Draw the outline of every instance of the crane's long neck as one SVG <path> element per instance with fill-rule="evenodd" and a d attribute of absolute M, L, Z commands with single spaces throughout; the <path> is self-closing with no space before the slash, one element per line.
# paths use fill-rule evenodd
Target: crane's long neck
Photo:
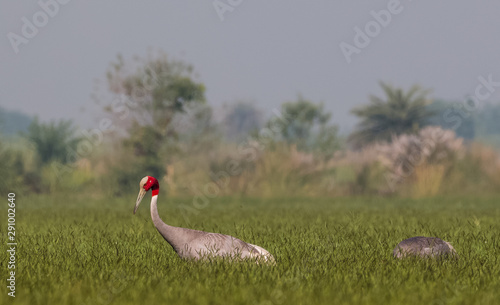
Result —
<path fill-rule="evenodd" d="M 151 201 L 151 205 L 150 210 L 151 208 L 151 214 L 152 220 L 156 228 L 159 229 L 159 227 L 164 226 L 169 226 L 163 222 L 160 217 L 158 212 L 157 203 L 158 195 L 156 194 L 157 195 L 153 195 Z"/>
<path fill-rule="evenodd" d="M 176 251 L 182 248 L 185 242 L 186 242 L 185 238 L 185 234 L 183 234 L 182 230 L 186 230 L 181 228 L 175 227 L 168 225 L 162 221 L 159 215 L 157 205 L 158 195 L 156 191 L 156 195 L 154 192 L 151 201 L 151 214 L 152 220 L 155 226 L 159 232 L 163 237 Z"/>

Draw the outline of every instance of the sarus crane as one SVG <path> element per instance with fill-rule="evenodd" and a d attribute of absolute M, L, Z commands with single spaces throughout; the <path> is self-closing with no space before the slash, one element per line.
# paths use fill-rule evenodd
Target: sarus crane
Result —
<path fill-rule="evenodd" d="M 157 207 L 157 202 L 159 190 L 159 184 L 157 179 L 150 176 L 146 176 L 140 182 L 140 189 L 134 210 L 135 215 L 141 201 L 147 192 L 152 189 L 152 197 L 150 207 L 151 213 L 151 217 L 155 227 L 162 236 L 172 247 L 179 256 L 184 259 L 195 259 L 195 260 L 212 257 L 223 257 L 236 260 L 241 259 L 253 259 L 257 262 L 264 262 L 275 263 L 274 257 L 266 250 L 261 247 L 245 242 L 237 238 L 227 235 L 207 232 L 171 226 L 163 222 L 159 215 Z"/>
<path fill-rule="evenodd" d="M 434 258 L 450 256 L 450 257 L 459 258 L 455 250 L 450 243 L 436 237 L 428 237 L 418 236 L 416 237 L 409 238 L 400 242 L 393 251 L 393 256 L 397 258 L 414 257 L 427 257 Z"/>

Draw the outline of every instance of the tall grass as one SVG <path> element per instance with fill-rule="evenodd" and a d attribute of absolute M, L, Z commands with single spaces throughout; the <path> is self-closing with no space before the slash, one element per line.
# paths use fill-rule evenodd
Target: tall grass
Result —
<path fill-rule="evenodd" d="M 444 165 L 430 165 L 427 164 L 416 167 L 414 174 L 414 181 L 412 187 L 412 193 L 413 197 L 417 198 L 424 197 L 429 197 L 437 195 L 441 187 L 445 173 L 445 169 Z"/>
<path fill-rule="evenodd" d="M 154 168 L 161 168 L 166 175 L 159 178 L 172 195 L 199 195 L 210 196 L 208 189 L 218 196 L 264 196 L 268 197 L 285 195 L 308 196 L 343 196 L 364 194 L 395 195 L 415 198 L 459 193 L 466 194 L 498 193 L 500 189 L 500 155 L 497 151 L 477 143 L 464 143 L 451 132 L 428 126 L 418 135 L 403 135 L 394 139 L 392 143 L 370 145 L 359 151 L 342 150 L 327 158 L 320 152 L 311 153 L 298 150 L 295 146 L 277 142 L 255 143 L 244 147 L 230 143 L 219 143 L 195 149 L 183 148 L 188 154 L 172 154 L 167 161 L 160 158 L 152 164 Z M 0 191 L 5 191 L 22 182 L 30 191 L 39 193 L 76 192 L 89 192 L 110 195 L 119 195 L 126 189 L 136 188 L 138 179 L 145 175 L 153 175 L 146 165 L 138 168 L 133 161 L 134 156 L 115 150 L 112 145 L 99 148 L 95 153 L 72 164 L 48 164 L 36 166 L 36 155 L 24 145 L 0 150 L 0 166 L 8 178 L 0 182 Z"/>
<path fill-rule="evenodd" d="M 417 199 L 345 198 L 325 199 L 297 198 L 239 199 L 227 197 L 214 199 L 199 213 L 189 214 L 190 228 L 229 234 L 268 249 L 277 259 L 275 266 L 257 265 L 248 262 L 232 263 L 223 261 L 199 262 L 182 261 L 156 231 L 150 219 L 148 206 L 141 206 L 137 215 L 132 215 L 135 193 L 123 198 L 87 199 L 84 195 L 30 197 L 19 194 L 17 200 L 18 267 L 15 304 L 297 304 L 497 304 L 500 297 L 500 230 L 498 197 Z M 392 257 L 392 249 L 403 239 L 417 235 L 438 236 L 452 243 L 460 256 L 459 260 L 397 260 Z M 179 217 L 178 206 L 191 198 L 166 198 L 162 190 L 159 205 L 160 214 L 165 222 L 178 226 L 188 226 L 185 219 Z M 4 288 L 0 300 L 0 304 L 12 304 Z M 1 260 L 0 270 L 6 271 L 6 260 Z M 7 236 L 3 225 L 0 236 Z M 3 216 L 6 204 L 0 207 Z"/>

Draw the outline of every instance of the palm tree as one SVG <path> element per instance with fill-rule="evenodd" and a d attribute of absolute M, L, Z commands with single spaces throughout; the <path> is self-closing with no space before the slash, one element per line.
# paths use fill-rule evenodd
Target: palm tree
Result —
<path fill-rule="evenodd" d="M 350 141 L 357 147 L 370 143 L 380 141 L 385 141 L 390 142 L 393 136 L 404 134 L 416 133 L 424 124 L 426 119 L 434 113 L 425 108 L 428 103 L 427 95 L 430 93 L 416 85 L 412 86 L 406 93 L 400 88 L 395 88 L 382 82 L 380 84 L 386 96 L 385 100 L 376 96 L 370 95 L 370 104 L 353 109 L 351 112 L 362 119 L 356 129 L 350 137 Z"/>
<path fill-rule="evenodd" d="M 42 165 L 54 161 L 58 161 L 64 164 L 68 162 L 67 157 L 68 151 L 71 149 L 75 150 L 77 145 L 81 139 L 81 138 L 75 136 L 76 129 L 70 120 L 62 120 L 57 123 L 53 121 L 49 123 L 40 123 L 37 117 L 35 118 L 29 127 L 27 138 L 33 143 L 39 157 Z"/>

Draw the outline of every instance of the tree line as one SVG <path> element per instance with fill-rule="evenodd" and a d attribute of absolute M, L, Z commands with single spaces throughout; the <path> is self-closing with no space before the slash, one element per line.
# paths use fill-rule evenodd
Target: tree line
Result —
<path fill-rule="evenodd" d="M 358 150 L 375 143 L 391 143 L 397 136 L 417 134 L 425 126 L 440 126 L 454 131 L 458 136 L 468 140 L 479 139 L 492 144 L 500 143 L 500 105 L 485 104 L 483 110 L 472 114 L 463 112 L 452 103 L 429 99 L 430 91 L 415 85 L 406 90 L 380 82 L 384 96 L 369 95 L 367 104 L 354 108 L 351 112 L 360 119 L 353 132 L 347 137 L 339 135 L 338 128 L 331 120 L 332 114 L 326 110 L 323 103 L 314 102 L 302 96 L 293 101 L 284 102 L 276 112 L 287 120 L 282 120 L 278 117 L 264 118 L 261 111 L 250 102 L 239 102 L 225 108 L 222 122 L 215 122 L 213 111 L 206 99 L 204 84 L 197 80 L 193 67 L 183 62 L 169 59 L 164 53 L 153 57 L 139 58 L 127 63 L 120 55 L 111 63 L 106 75 L 109 91 L 114 98 L 111 102 L 103 100 L 103 114 L 111 119 L 115 126 L 109 137 L 108 146 L 100 151 L 112 151 L 119 164 L 128 164 L 124 168 L 116 165 L 113 169 L 120 185 L 135 181 L 139 172 L 161 177 L 167 174 L 167 164 L 193 153 L 208 152 L 225 143 L 236 143 L 266 137 L 266 141 L 291 145 L 299 151 L 313 154 L 326 162 L 340 149 Z M 4 137 L 12 133 L 11 129 L 2 128 L 4 135 L 0 138 L 2 166 L 5 172 L 16 172 L 15 176 L 33 186 L 33 191 L 39 191 L 40 174 L 44 167 L 55 163 L 64 165 L 76 160 L 68 160 L 68 150 L 76 150 L 83 139 L 77 132 L 77 128 L 68 120 L 41 122 L 36 118 L 26 127 L 26 119 L 19 120 L 19 127 L 26 130 L 19 136 L 32 153 L 16 154 L 9 143 L 17 141 Z M 4 111 L 0 111 L 0 126 L 11 126 L 12 122 L 5 124 L 9 115 Z M 460 124 L 452 124 L 446 119 L 453 115 L 460 118 Z M 266 129 L 275 131 L 265 134 Z"/>

